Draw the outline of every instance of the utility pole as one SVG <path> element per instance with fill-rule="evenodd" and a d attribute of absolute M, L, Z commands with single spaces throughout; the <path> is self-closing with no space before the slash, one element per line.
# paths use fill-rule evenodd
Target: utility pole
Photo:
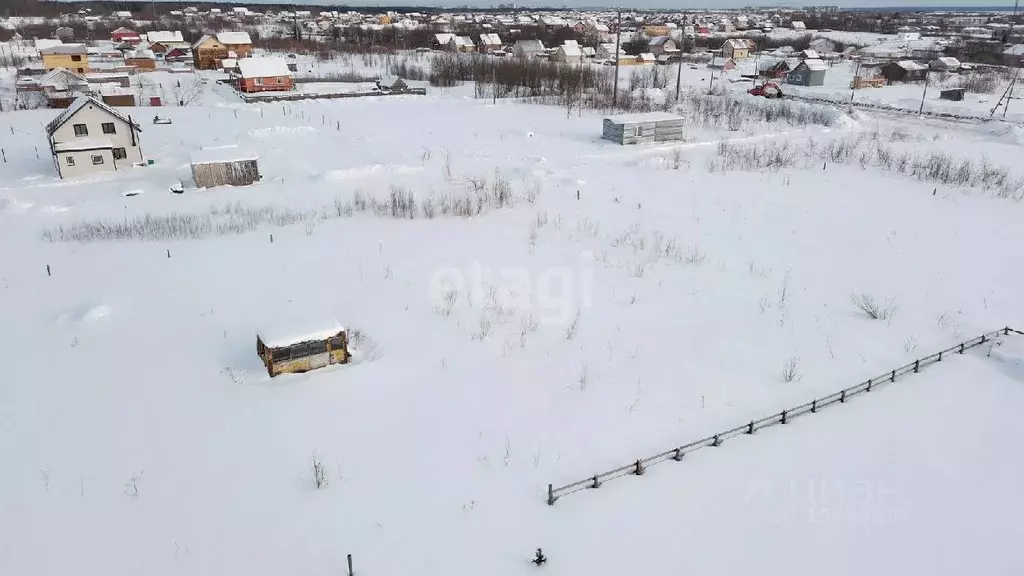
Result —
<path fill-rule="evenodd" d="M 858 84 L 859 73 L 861 62 L 858 58 L 857 65 L 851 86 L 851 95 L 850 102 L 852 103 L 854 99 L 855 93 L 856 88 Z"/>
<path fill-rule="evenodd" d="M 678 55 L 679 60 L 677 72 L 676 87 L 675 92 L 676 90 L 675 99 L 677 103 L 680 99 L 681 77 L 683 66 L 683 61 L 681 55 L 681 49 Z"/>
<path fill-rule="evenodd" d="M 755 49 L 757 50 L 755 58 L 754 71 L 754 77 L 752 80 L 752 86 L 756 86 L 758 81 L 760 78 L 760 72 L 758 66 L 761 51 L 758 43 L 755 39 Z"/>
<path fill-rule="evenodd" d="M 621 9 L 617 11 L 616 38 L 616 44 L 614 57 L 615 59 L 615 75 L 614 80 L 612 108 L 613 112 L 617 105 L 619 74 L 619 70 L 621 31 Z"/>
<path fill-rule="evenodd" d="M 919 110 L 919 117 L 923 112 L 923 108 L 927 91 L 929 79 L 929 74 L 927 70 L 925 72 L 925 80 L 924 89 L 922 95 L 921 104 Z"/>

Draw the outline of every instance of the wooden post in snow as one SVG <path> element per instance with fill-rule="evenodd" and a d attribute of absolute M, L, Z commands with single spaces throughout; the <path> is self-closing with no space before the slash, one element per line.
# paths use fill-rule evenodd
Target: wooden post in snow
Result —
<path fill-rule="evenodd" d="M 350 554 L 347 554 L 347 560 L 348 576 L 353 576 L 354 572 L 353 571 L 353 567 L 352 554 L 348 553 Z"/>

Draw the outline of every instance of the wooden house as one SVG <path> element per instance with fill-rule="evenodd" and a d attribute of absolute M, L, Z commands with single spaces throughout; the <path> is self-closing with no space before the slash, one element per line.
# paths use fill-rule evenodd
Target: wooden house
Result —
<path fill-rule="evenodd" d="M 929 62 L 929 67 L 931 70 L 945 72 L 956 72 L 960 70 L 961 64 L 958 59 L 951 57 L 938 57 Z"/>
<path fill-rule="evenodd" d="M 790 84 L 806 86 L 822 86 L 828 67 L 821 59 L 807 59 L 802 61 L 787 74 L 787 82 Z"/>
<path fill-rule="evenodd" d="M 191 155 L 191 169 L 195 185 L 200 188 L 210 188 L 218 186 L 247 186 L 262 179 L 258 167 L 258 156 L 242 149 L 235 145 L 202 148 Z"/>
<path fill-rule="evenodd" d="M 222 32 L 214 35 L 205 35 L 192 45 L 193 63 L 196 69 L 213 70 L 220 68 L 220 60 L 227 58 L 249 58 L 252 53 L 252 42 L 247 32 Z"/>
<path fill-rule="evenodd" d="M 733 59 L 724 57 L 715 57 L 708 63 L 707 67 L 712 69 L 721 70 L 732 70 L 736 68 L 736 64 Z"/>
<path fill-rule="evenodd" d="M 722 47 L 722 57 L 736 60 L 744 59 L 749 57 L 750 47 L 746 39 L 732 38 L 725 41 Z"/>
<path fill-rule="evenodd" d="M 78 97 L 74 102 L 45 127 L 53 159 L 61 178 L 81 176 L 104 171 L 114 171 L 143 161 L 139 140 L 140 128 L 131 118 L 116 111 L 96 98 L 82 95 Z"/>
<path fill-rule="evenodd" d="M 462 36 L 454 35 L 449 41 L 448 50 L 452 52 L 467 53 L 476 51 L 476 46 L 469 36 Z"/>
<path fill-rule="evenodd" d="M 125 27 L 120 27 L 111 32 L 111 39 L 115 44 L 128 43 L 134 45 L 141 43 L 141 36 L 136 32 Z"/>
<path fill-rule="evenodd" d="M 502 42 L 498 34 L 494 33 L 485 33 L 480 35 L 479 52 L 484 53 L 490 53 L 500 51 L 502 47 Z"/>
<path fill-rule="evenodd" d="M 346 329 L 336 322 L 326 322 L 293 329 L 281 329 L 275 328 L 260 330 L 257 334 L 257 351 L 271 378 L 286 373 L 301 373 L 337 364 L 347 364 L 351 358 L 348 348 L 348 334 Z"/>
<path fill-rule="evenodd" d="M 64 68 L 81 74 L 89 71 L 88 53 L 85 44 L 59 44 L 44 48 L 39 50 L 43 63 L 44 70 L 49 71 L 59 68 Z"/>
<path fill-rule="evenodd" d="M 512 52 L 514 57 L 524 59 L 529 59 L 544 56 L 548 53 L 541 40 L 518 40 L 514 46 Z"/>
<path fill-rule="evenodd" d="M 602 138 L 623 145 L 683 140 L 683 118 L 678 116 L 662 112 L 651 112 L 647 113 L 615 115 L 604 118 Z"/>
<path fill-rule="evenodd" d="M 152 50 L 145 49 L 140 50 L 136 50 L 125 55 L 125 65 L 132 66 L 138 71 L 152 71 L 156 69 L 156 57 Z"/>
<path fill-rule="evenodd" d="M 669 36 L 657 36 L 659 37 L 652 38 L 649 45 L 650 50 L 655 56 L 668 55 L 678 55 L 680 52 L 674 40 Z"/>
<path fill-rule="evenodd" d="M 238 83 L 239 91 L 249 93 L 272 91 L 288 91 L 294 88 L 292 74 L 283 58 L 275 57 L 267 57 L 263 58 L 243 58 L 237 60 L 238 73 L 240 77 Z"/>
<path fill-rule="evenodd" d="M 583 60 L 583 53 L 577 42 L 573 40 L 567 40 L 563 45 L 558 47 L 550 56 L 550 61 L 563 63 L 580 64 Z"/>
<path fill-rule="evenodd" d="M 923 80 L 929 68 L 915 61 L 907 60 L 892 62 L 883 66 L 879 70 L 881 76 L 885 78 L 888 84 L 899 82 L 913 82 Z"/>

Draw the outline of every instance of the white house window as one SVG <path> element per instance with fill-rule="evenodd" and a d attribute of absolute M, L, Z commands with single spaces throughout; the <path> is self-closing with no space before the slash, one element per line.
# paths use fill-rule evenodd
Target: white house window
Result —
<path fill-rule="evenodd" d="M 88 136 L 88 127 L 84 124 L 74 124 L 73 127 L 75 136 Z"/>
<path fill-rule="evenodd" d="M 102 155 L 93 155 L 91 156 L 92 164 L 95 165 L 99 165 L 104 164 L 104 159 Z"/>
<path fill-rule="evenodd" d="M 115 123 L 102 123 L 102 132 L 105 134 L 115 134 L 116 132 Z"/>
<path fill-rule="evenodd" d="M 73 157 L 69 156 L 65 158 L 67 166 L 75 166 L 75 160 Z"/>
<path fill-rule="evenodd" d="M 256 78 L 255 81 L 255 85 L 259 86 L 263 85 L 263 79 L 261 78 Z"/>
<path fill-rule="evenodd" d="M 119 147 L 112 150 L 114 159 L 117 160 L 125 159 L 127 157 L 125 147 Z"/>
<path fill-rule="evenodd" d="M 277 80 L 277 84 L 284 84 L 284 78 L 279 77 L 275 80 Z"/>

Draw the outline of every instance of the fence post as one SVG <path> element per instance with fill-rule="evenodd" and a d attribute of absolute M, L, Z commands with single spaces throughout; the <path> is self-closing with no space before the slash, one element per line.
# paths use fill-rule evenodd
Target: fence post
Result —
<path fill-rule="evenodd" d="M 680 447 L 677 447 L 674 454 L 673 459 L 678 462 L 682 460 L 683 457 L 683 453 Z"/>
<path fill-rule="evenodd" d="M 892 382 L 894 382 L 896 377 L 896 372 L 894 369 L 891 373 L 890 380 Z"/>
<path fill-rule="evenodd" d="M 1005 328 L 1004 329 L 1004 336 L 1005 336 L 1009 335 L 1010 329 L 1011 328 L 1007 327 Z"/>
<path fill-rule="evenodd" d="M 919 372 L 919 365 L 920 361 L 921 360 L 917 359 L 914 364 L 914 372 L 917 373 Z"/>
<path fill-rule="evenodd" d="M 46 269 L 48 277 L 52 275 L 51 272 L 51 268 L 49 264 L 47 264 L 46 267 Z"/>
<path fill-rule="evenodd" d="M 811 410 L 812 413 L 816 413 L 817 409 L 817 401 L 816 399 L 812 401 L 812 405 Z"/>
<path fill-rule="evenodd" d="M 749 434 L 753 434 L 754 430 L 754 423 L 755 422 L 751 421 L 748 426 L 747 432 L 745 433 Z"/>
<path fill-rule="evenodd" d="M 869 392 L 870 392 L 872 388 L 873 380 L 869 380 L 868 382 L 867 380 L 867 386 L 866 391 Z"/>
<path fill-rule="evenodd" d="M 938 362 L 941 362 L 943 358 L 943 352 L 940 351 L 938 355 Z"/>
<path fill-rule="evenodd" d="M 717 434 L 713 437 L 713 441 L 711 445 L 713 447 L 718 447 L 720 444 L 719 435 Z"/>
<path fill-rule="evenodd" d="M 547 504 L 550 506 L 554 504 L 556 500 L 553 493 L 553 488 L 552 484 L 548 484 L 548 493 Z"/>
<path fill-rule="evenodd" d="M 781 424 L 786 424 L 787 422 L 787 412 L 788 411 L 784 410 L 781 413 Z"/>
<path fill-rule="evenodd" d="M 962 343 L 960 344 L 959 353 L 962 354 L 964 353 L 964 343 Z"/>
<path fill-rule="evenodd" d="M 986 335 L 983 334 L 981 337 L 981 344 L 984 344 L 986 341 Z"/>
<path fill-rule="evenodd" d="M 840 403 L 845 403 L 846 395 L 846 390 L 842 390 L 841 393 Z"/>
<path fill-rule="evenodd" d="M 594 475 L 592 479 L 592 483 L 590 487 L 591 488 L 595 489 L 600 487 L 601 483 L 599 482 L 598 475 Z"/>
<path fill-rule="evenodd" d="M 644 474 L 644 468 L 642 464 L 641 460 L 637 459 L 635 466 L 634 474 L 638 476 Z"/>
<path fill-rule="evenodd" d="M 348 576 L 353 576 L 354 572 L 353 571 L 352 554 L 347 554 L 347 556 Z"/>

